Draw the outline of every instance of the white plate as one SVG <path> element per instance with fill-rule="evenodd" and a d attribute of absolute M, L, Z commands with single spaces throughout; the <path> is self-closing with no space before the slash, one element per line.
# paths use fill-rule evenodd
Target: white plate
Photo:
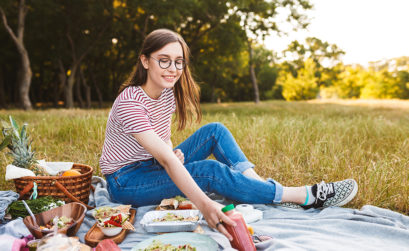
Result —
<path fill-rule="evenodd" d="M 194 247 L 195 247 L 197 251 L 218 251 L 218 243 L 208 236 L 207 235 L 187 232 L 179 232 L 177 233 L 172 233 L 155 236 L 143 241 L 139 243 L 134 247 L 133 247 L 131 251 L 137 251 L 142 250 L 147 247 L 155 240 L 160 240 L 164 244 L 170 244 L 174 246 L 189 244 Z"/>
<path fill-rule="evenodd" d="M 196 229 L 199 222 L 203 217 L 199 210 L 165 210 L 163 211 L 150 211 L 145 214 L 140 222 L 140 223 L 144 228 L 147 232 L 182 232 L 193 231 Z M 198 221 L 172 221 L 158 222 L 154 222 L 155 219 L 161 218 L 167 215 L 169 213 L 185 217 L 193 217 L 198 216 Z"/>

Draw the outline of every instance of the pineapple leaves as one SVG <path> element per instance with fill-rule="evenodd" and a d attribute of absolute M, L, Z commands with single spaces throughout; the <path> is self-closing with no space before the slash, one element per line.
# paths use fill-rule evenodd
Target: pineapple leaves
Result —
<path fill-rule="evenodd" d="M 9 128 L 9 125 L 6 121 L 2 120 L 1 121 L 2 130 L 7 130 L 5 129 Z M 4 136 L 4 131 L 3 134 Z"/>
<path fill-rule="evenodd" d="M 0 147 L 0 151 L 4 149 L 6 147 L 10 145 L 12 141 L 12 136 L 10 135 L 6 135 L 4 139 L 2 143 L 1 141 Z"/>
<path fill-rule="evenodd" d="M 13 116 L 9 116 L 11 125 L 14 133 L 17 138 L 20 139 L 19 128 L 18 124 L 17 123 L 12 117 Z"/>
<path fill-rule="evenodd" d="M 23 124 L 20 134 L 20 139 L 22 139 L 26 138 L 27 134 L 26 136 L 26 128 L 27 124 Z"/>
<path fill-rule="evenodd" d="M 3 141 L 0 144 L 0 150 L 5 149 L 3 148 L 8 147 L 10 151 L 9 153 L 13 158 L 13 165 L 20 167 L 29 169 L 33 169 L 36 174 L 41 173 L 40 171 L 36 172 L 37 168 L 34 165 L 38 163 L 35 157 L 35 152 L 31 148 L 31 142 L 28 135 L 27 128 L 27 124 L 22 124 L 21 130 L 16 121 L 10 115 L 10 125 L 6 123 L 2 122 L 2 133 L 4 137 Z"/>

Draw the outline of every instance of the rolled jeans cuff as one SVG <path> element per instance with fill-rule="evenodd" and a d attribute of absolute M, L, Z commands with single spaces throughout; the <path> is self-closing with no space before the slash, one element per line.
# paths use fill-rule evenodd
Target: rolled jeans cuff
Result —
<path fill-rule="evenodd" d="M 233 167 L 232 165 L 232 169 L 238 171 L 242 173 L 246 170 L 250 168 L 254 168 L 255 165 L 252 163 L 248 161 L 243 161 L 245 162 L 240 162 L 236 163 Z"/>
<path fill-rule="evenodd" d="M 277 204 L 275 203 L 281 203 L 282 201 L 283 190 L 283 186 L 278 182 L 272 179 L 268 178 L 267 181 L 268 182 L 270 182 L 274 184 L 275 186 L 275 196 L 273 202 L 273 203 Z"/>

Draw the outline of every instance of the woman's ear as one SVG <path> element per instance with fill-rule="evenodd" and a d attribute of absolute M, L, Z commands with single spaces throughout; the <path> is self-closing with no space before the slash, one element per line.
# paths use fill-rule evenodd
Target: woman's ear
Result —
<path fill-rule="evenodd" d="M 143 53 L 140 57 L 140 60 L 143 66 L 146 70 L 148 70 L 149 60 Z"/>

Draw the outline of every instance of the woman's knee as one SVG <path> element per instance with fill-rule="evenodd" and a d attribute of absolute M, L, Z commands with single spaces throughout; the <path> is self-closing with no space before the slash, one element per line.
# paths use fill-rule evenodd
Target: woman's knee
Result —
<path fill-rule="evenodd" d="M 192 176 L 201 177 L 199 176 L 206 177 L 219 177 L 220 174 L 223 170 L 224 169 L 229 167 L 224 164 L 216 160 L 210 159 L 205 159 L 207 160 L 203 160 L 190 163 L 186 165 L 185 166 L 189 172 Z"/>
<path fill-rule="evenodd" d="M 229 130 L 227 128 L 223 123 L 219 122 L 214 122 L 206 124 L 203 128 L 205 128 L 214 134 L 222 133 Z"/>

